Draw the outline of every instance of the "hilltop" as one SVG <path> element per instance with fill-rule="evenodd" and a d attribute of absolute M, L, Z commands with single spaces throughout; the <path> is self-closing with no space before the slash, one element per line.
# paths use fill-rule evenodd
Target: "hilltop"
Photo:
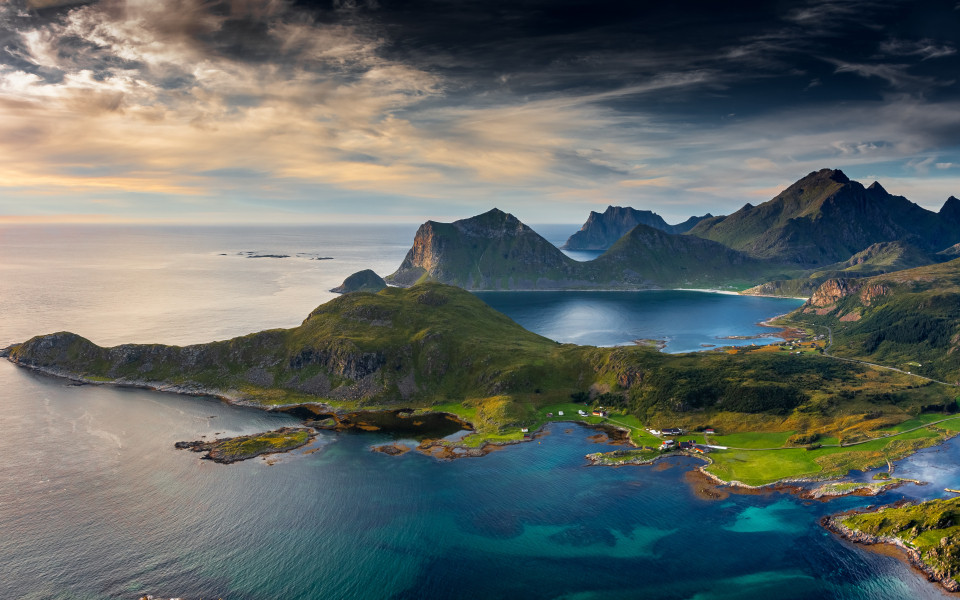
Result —
<path fill-rule="evenodd" d="M 960 241 L 960 201 L 947 201 L 940 213 L 931 212 L 900 196 L 890 195 L 877 181 L 867 187 L 849 179 L 841 170 L 825 169 L 808 174 L 771 200 L 757 206 L 749 204 L 729 216 L 706 219 L 691 229 L 690 234 L 719 242 L 758 258 L 790 262 L 805 267 L 818 267 L 847 260 L 853 255 L 878 242 L 906 242 L 928 252 L 936 252 Z"/>
<path fill-rule="evenodd" d="M 339 293 L 348 293 L 361 291 L 375 293 L 387 287 L 386 281 L 370 269 L 365 269 L 357 272 L 347 277 L 341 285 L 331 289 L 332 292 Z"/>
<path fill-rule="evenodd" d="M 660 215 L 648 210 L 639 210 L 629 207 L 609 206 L 602 214 L 591 211 L 584 225 L 566 241 L 562 248 L 574 250 L 607 250 L 617 241 L 638 225 L 644 225 L 667 233 L 678 234 L 685 233 L 702 220 L 713 217 L 709 213 L 701 217 L 691 217 L 682 223 L 670 226 Z"/>

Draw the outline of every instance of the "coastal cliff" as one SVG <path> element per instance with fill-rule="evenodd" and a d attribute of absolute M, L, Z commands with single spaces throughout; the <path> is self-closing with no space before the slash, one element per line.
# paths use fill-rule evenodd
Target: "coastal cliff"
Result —
<path fill-rule="evenodd" d="M 553 289 L 587 286 L 591 283 L 583 277 L 580 264 L 566 256 L 552 244 L 513 216 L 496 209 L 483 214 L 451 223 L 426 222 L 418 229 L 411 247 L 397 271 L 385 278 L 387 282 L 400 286 L 409 286 L 421 281 L 438 281 L 470 290 Z"/>

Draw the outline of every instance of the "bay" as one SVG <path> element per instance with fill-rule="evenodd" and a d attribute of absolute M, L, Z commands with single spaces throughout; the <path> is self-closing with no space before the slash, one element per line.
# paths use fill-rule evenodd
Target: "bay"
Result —
<path fill-rule="evenodd" d="M 76 386 L 0 362 L 0 598 L 135 598 L 144 593 L 191 598 L 267 599 L 350 598 L 634 598 L 653 595 L 671 598 L 938 598 L 943 594 L 895 558 L 870 553 L 832 537 L 816 525 L 820 515 L 857 506 L 942 495 L 943 487 L 958 487 L 960 446 L 953 441 L 900 462 L 897 473 L 932 481 L 928 487 L 906 486 L 872 499 L 846 498 L 828 503 L 804 502 L 786 494 L 736 495 L 712 502 L 698 497 L 684 478 L 697 461 L 675 457 L 660 467 L 588 468 L 584 454 L 611 448 L 587 439 L 593 432 L 572 424 L 552 424 L 544 437 L 479 458 L 442 462 L 412 452 L 395 458 L 369 451 L 390 437 L 383 434 L 322 433 L 314 445 L 278 459 L 219 465 L 172 448 L 175 441 L 255 432 L 293 422 L 290 416 L 225 405 L 215 400 L 104 386 Z M 65 328 L 105 344 L 136 342 L 194 343 L 299 323 L 349 273 L 368 266 L 389 273 L 404 256 L 415 227 L 387 227 L 242 228 L 44 227 L 0 228 L 0 345 Z M 288 258 L 245 258 L 242 253 L 289 254 Z"/>
<path fill-rule="evenodd" d="M 759 321 L 790 312 L 804 301 L 787 298 L 754 297 L 684 290 L 658 290 L 631 292 L 482 292 L 476 294 L 492 307 L 508 315 L 525 328 L 560 342 L 602 346 L 630 344 L 639 339 L 654 339 L 665 343 L 664 350 L 668 352 L 690 352 L 703 350 L 708 347 L 764 344 L 783 340 L 775 335 L 778 330 L 760 326 Z M 731 336 L 742 336 L 749 339 L 738 339 Z"/>

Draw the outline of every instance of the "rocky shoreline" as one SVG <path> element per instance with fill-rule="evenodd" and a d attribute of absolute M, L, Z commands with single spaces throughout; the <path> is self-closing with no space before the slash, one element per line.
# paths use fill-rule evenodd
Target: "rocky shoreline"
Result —
<path fill-rule="evenodd" d="M 283 427 L 278 429 L 258 434 L 215 439 L 210 441 L 205 440 L 176 442 L 173 446 L 177 449 L 183 449 L 206 454 L 200 458 L 223 464 L 230 464 L 270 454 L 285 453 L 306 445 L 316 438 L 317 433 L 315 429 L 304 427 Z"/>
<path fill-rule="evenodd" d="M 909 483 L 923 486 L 924 482 L 906 479 L 894 479 L 877 482 L 849 482 L 849 487 L 840 482 L 826 483 L 812 490 L 806 490 L 800 494 L 801 498 L 806 499 L 827 501 L 832 499 L 849 496 L 872 497 Z"/>
<path fill-rule="evenodd" d="M 919 552 L 905 544 L 900 538 L 885 536 L 875 536 L 851 529 L 842 522 L 845 518 L 855 514 L 878 512 L 888 508 L 897 508 L 910 504 L 907 500 L 892 504 L 879 507 L 872 510 L 854 510 L 823 517 L 820 522 L 821 526 L 844 539 L 856 544 L 871 545 L 888 545 L 900 549 L 903 560 L 925 575 L 929 581 L 937 583 L 949 592 L 960 592 L 960 583 L 948 576 L 938 571 L 923 561 Z"/>

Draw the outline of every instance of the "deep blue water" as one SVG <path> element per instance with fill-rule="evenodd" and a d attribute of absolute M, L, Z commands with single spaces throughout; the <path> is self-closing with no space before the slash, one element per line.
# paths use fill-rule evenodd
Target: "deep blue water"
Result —
<path fill-rule="evenodd" d="M 525 328 L 557 341 L 602 346 L 628 344 L 639 338 L 663 340 L 666 352 L 685 352 L 703 350 L 707 347 L 772 343 L 780 339 L 775 337 L 752 339 L 728 339 L 728 336 L 750 336 L 776 333 L 777 330 L 757 325 L 760 321 L 791 311 L 801 304 L 800 300 L 780 298 L 752 297 L 691 291 L 665 290 L 632 292 L 483 292 L 476 294 L 494 308 L 506 314 Z"/>
<path fill-rule="evenodd" d="M 610 448 L 587 440 L 592 432 L 575 425 L 553 424 L 544 437 L 479 458 L 442 462 L 413 452 L 394 458 L 369 451 L 385 434 L 322 434 L 312 447 L 280 458 L 272 467 L 263 459 L 221 466 L 172 448 L 175 441 L 255 432 L 293 422 L 289 416 L 224 405 L 214 400 L 99 386 L 75 386 L 0 363 L 0 598 L 63 599 L 135 598 L 144 593 L 194 599 L 433 598 L 827 598 L 860 599 L 939 598 L 943 594 L 899 561 L 837 540 L 816 525 L 820 515 L 865 504 L 943 495 L 943 487 L 960 487 L 960 443 L 924 451 L 898 465 L 898 473 L 933 482 L 928 487 L 906 486 L 875 499 L 841 499 L 827 504 L 803 502 L 786 495 L 734 495 L 715 501 L 698 499 L 684 478 L 696 462 L 676 457 L 661 467 L 588 468 L 584 454 Z M 378 243 L 356 244 L 359 228 L 196 229 L 148 228 L 0 228 L 0 345 L 58 329 L 71 329 L 102 343 L 150 341 L 185 344 L 298 323 L 315 305 L 333 296 L 325 290 L 365 264 L 386 273 L 401 260 L 416 227 L 378 229 Z M 719 306 L 721 296 L 702 294 L 700 306 L 661 320 L 679 325 Z M 238 251 L 330 254 L 335 260 L 241 258 Z M 639 337 L 656 337 L 633 326 L 631 319 L 670 308 L 623 308 L 623 330 Z"/>

